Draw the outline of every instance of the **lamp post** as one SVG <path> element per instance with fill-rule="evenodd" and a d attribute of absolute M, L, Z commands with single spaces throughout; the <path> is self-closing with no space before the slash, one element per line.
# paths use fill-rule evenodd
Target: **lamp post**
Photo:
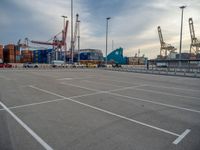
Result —
<path fill-rule="evenodd" d="M 65 51 L 67 51 L 66 44 L 66 38 L 64 42 L 63 40 L 64 44 L 64 50 L 65 54 L 64 57 L 64 61 L 66 64 L 66 56 L 67 52 Z M 63 25 L 64 23 L 63 27 L 63 31 L 65 31 L 65 19 L 68 17 L 66 16 L 62 15 L 64 16 L 60 16 L 63 17 L 64 22 Z"/>
<path fill-rule="evenodd" d="M 78 20 L 78 62 L 80 65 L 80 20 Z"/>
<path fill-rule="evenodd" d="M 181 67 L 181 59 L 183 58 L 181 58 L 182 44 L 182 37 L 183 23 L 183 16 L 184 8 L 186 8 L 186 6 L 181 6 L 180 9 L 182 10 L 181 17 L 181 24 L 180 37 L 180 41 L 179 54 L 179 67 Z"/>
<path fill-rule="evenodd" d="M 73 34 L 73 0 L 71 0 L 71 60 L 73 64 L 73 57 L 74 47 Z"/>
<path fill-rule="evenodd" d="M 108 20 L 112 19 L 109 17 L 107 18 L 106 19 L 106 66 L 107 64 L 107 50 L 108 36 Z"/>

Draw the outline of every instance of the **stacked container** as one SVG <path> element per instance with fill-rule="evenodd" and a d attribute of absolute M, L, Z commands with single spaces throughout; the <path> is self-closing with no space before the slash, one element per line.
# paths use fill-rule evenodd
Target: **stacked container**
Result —
<path fill-rule="evenodd" d="M 29 50 L 25 50 L 21 51 L 21 63 L 25 63 L 32 62 L 33 58 L 33 52 Z"/>
<path fill-rule="evenodd" d="M 16 58 L 20 57 L 20 50 L 19 52 L 18 47 L 13 44 L 9 44 L 5 46 L 3 50 L 3 54 L 4 62 L 9 63 L 17 63 L 15 62 L 19 63 L 20 61 Z"/>
<path fill-rule="evenodd" d="M 52 49 L 47 49 L 49 50 L 37 50 L 33 51 L 33 63 L 48 63 L 50 59 L 52 51 Z"/>
<path fill-rule="evenodd" d="M 0 45 L 0 63 L 4 62 L 3 61 L 3 45 Z"/>

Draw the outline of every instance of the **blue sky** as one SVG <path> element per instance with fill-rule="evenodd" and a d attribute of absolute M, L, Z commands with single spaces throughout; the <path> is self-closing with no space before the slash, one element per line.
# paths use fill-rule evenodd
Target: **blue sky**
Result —
<path fill-rule="evenodd" d="M 192 16 L 195 25 L 196 35 L 200 40 L 200 4 L 199 0 L 74 0 L 74 14 L 79 13 L 81 22 L 81 48 L 96 48 L 105 51 L 105 33 L 106 17 L 110 17 L 112 18 L 109 22 L 109 38 L 108 47 L 109 51 L 112 51 L 112 41 L 114 41 L 114 48 L 123 47 L 125 55 L 132 56 L 140 49 L 141 53 L 151 58 L 156 57 L 159 53 L 160 44 L 158 39 L 157 26 L 161 26 L 164 38 L 166 42 L 171 44 L 179 49 L 180 19 L 181 12 L 178 6 L 185 5 L 189 6 L 184 11 L 183 42 L 183 49 L 187 51 L 189 48 L 190 38 L 188 22 L 188 18 Z M 46 41 L 61 30 L 63 25 L 62 15 L 66 15 L 70 20 L 70 4 L 71 0 L 0 0 L 0 43 L 4 44 L 11 43 L 17 43 L 18 40 L 27 37 L 31 40 L 37 40 Z M 70 37 L 70 29 L 69 27 L 68 38 L 68 44 Z"/>

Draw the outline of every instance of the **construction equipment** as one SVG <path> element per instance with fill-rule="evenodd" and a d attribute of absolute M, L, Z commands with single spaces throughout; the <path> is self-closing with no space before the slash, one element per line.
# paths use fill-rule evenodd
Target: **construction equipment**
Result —
<path fill-rule="evenodd" d="M 199 53 L 200 53 L 200 40 L 199 42 L 195 35 L 195 32 L 192 18 L 189 18 L 189 26 L 191 38 L 190 51 L 190 55 L 191 55 L 193 51 L 196 55 Z"/>
<path fill-rule="evenodd" d="M 175 52 L 176 48 L 173 46 L 164 42 L 162 34 L 161 28 L 162 27 L 158 26 L 158 33 L 160 41 L 161 46 L 160 49 L 160 56 L 168 57 L 167 56 L 168 54 L 174 52 Z"/>
<path fill-rule="evenodd" d="M 68 26 L 68 21 L 67 19 L 65 26 L 63 30 L 57 34 L 52 38 L 46 42 L 38 41 L 30 41 L 35 44 L 48 45 L 52 45 L 55 52 L 56 57 L 55 58 L 57 61 L 58 57 L 58 51 L 61 51 L 63 46 L 64 48 L 66 45 L 67 32 Z M 58 36 L 62 33 L 62 40 L 60 40 L 59 41 Z"/>

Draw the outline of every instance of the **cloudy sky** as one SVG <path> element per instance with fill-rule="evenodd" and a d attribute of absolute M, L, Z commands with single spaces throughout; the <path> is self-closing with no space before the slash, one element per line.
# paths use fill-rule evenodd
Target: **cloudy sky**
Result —
<path fill-rule="evenodd" d="M 178 48 L 179 48 L 180 23 L 181 19 L 181 11 L 178 6 L 185 5 L 189 6 L 184 11 L 183 42 L 183 50 L 187 51 L 189 49 L 190 39 L 188 20 L 189 16 L 193 18 L 195 28 L 196 32 L 196 36 L 200 38 L 200 0 L 74 0 L 74 14 L 79 13 L 81 22 L 81 48 L 96 48 L 105 51 L 105 41 L 106 21 L 106 17 L 111 17 L 109 24 L 109 39 L 108 48 L 109 52 L 112 51 L 112 40 L 114 44 L 114 48 L 123 47 L 125 56 L 132 56 L 140 49 L 141 53 L 150 58 L 156 57 L 159 53 L 160 44 L 158 39 L 157 26 L 161 26 L 165 42 L 169 43 Z M 0 0 L 0 43 L 4 44 L 13 43 L 17 43 L 18 40 L 27 37 L 31 40 L 35 40 L 46 41 L 52 37 L 57 33 L 61 31 L 63 24 L 62 15 L 66 15 L 70 20 L 70 5 L 71 0 Z M 70 37 L 70 29 L 69 27 L 68 38 L 68 44 Z"/>

